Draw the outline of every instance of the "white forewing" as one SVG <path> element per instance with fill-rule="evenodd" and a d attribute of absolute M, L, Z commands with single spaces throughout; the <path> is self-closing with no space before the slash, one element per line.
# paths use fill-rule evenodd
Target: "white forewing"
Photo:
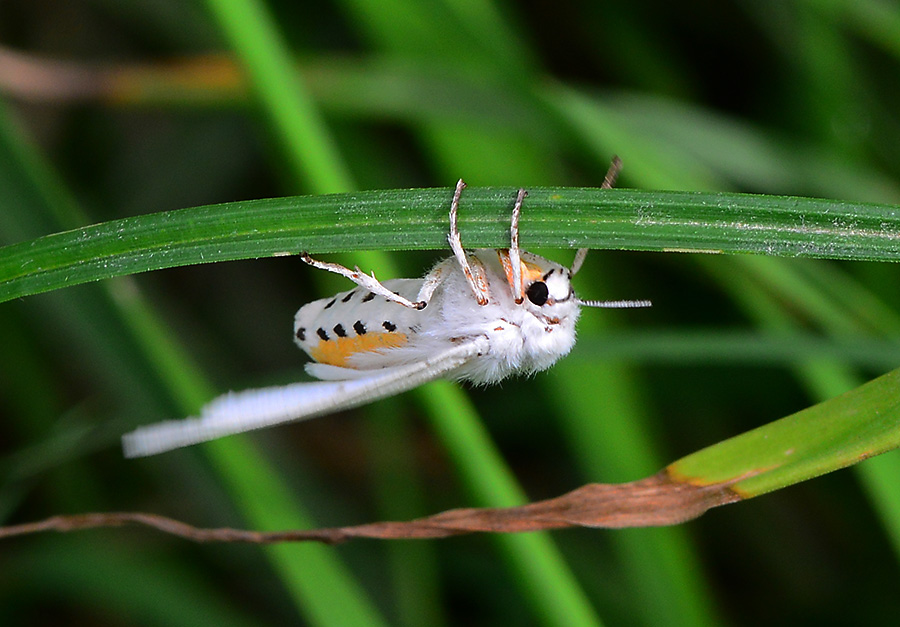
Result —
<path fill-rule="evenodd" d="M 125 456 L 131 458 L 151 455 L 233 434 L 313 417 L 354 407 L 409 390 L 427 382 L 444 376 L 488 350 L 489 344 L 485 338 L 479 337 L 455 345 L 444 351 L 417 363 L 378 370 L 369 371 L 369 376 L 356 379 L 301 383 L 226 394 L 215 399 L 203 408 L 199 417 L 159 423 L 140 428 L 122 437 Z"/>
<path fill-rule="evenodd" d="M 378 373 L 378 370 L 360 370 L 352 368 L 337 366 L 315 362 L 307 362 L 304 367 L 307 373 L 311 376 L 324 381 L 335 381 L 366 378 L 370 377 Z"/>

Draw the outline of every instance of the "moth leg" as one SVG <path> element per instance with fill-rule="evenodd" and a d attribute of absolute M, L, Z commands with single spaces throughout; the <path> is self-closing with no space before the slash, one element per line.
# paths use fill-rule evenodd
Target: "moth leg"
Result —
<path fill-rule="evenodd" d="M 618 156 L 614 156 L 611 164 L 607 172 L 601 185 L 601 189 L 611 189 L 615 184 L 617 178 L 622 168 L 622 164 L 621 160 Z M 588 248 L 577 249 L 570 271 L 570 275 L 574 276 L 582 266 L 588 253 Z"/>
<path fill-rule="evenodd" d="M 428 304 L 424 301 L 414 302 L 388 289 L 376 279 L 374 273 L 368 275 L 364 273 L 357 267 L 352 270 L 339 264 L 315 260 L 305 252 L 301 252 L 300 257 L 306 263 L 316 268 L 336 273 L 349 279 L 355 283 L 375 294 L 383 297 L 390 301 L 412 309 L 421 310 Z"/>
<path fill-rule="evenodd" d="M 448 238 L 451 249 L 469 284 L 479 305 L 484 305 L 488 304 L 489 294 L 483 268 L 476 261 L 475 268 L 469 263 L 469 258 L 463 248 L 458 227 L 458 209 L 461 192 L 467 186 L 461 178 L 457 184 L 451 204 L 450 215 L 450 232 Z"/>
<path fill-rule="evenodd" d="M 451 266 L 456 262 L 456 258 L 448 258 L 438 264 L 424 277 L 422 286 L 416 297 L 418 302 L 425 303 L 429 303 L 436 289 L 443 281 Z"/>
<path fill-rule="evenodd" d="M 517 304 L 521 304 L 524 299 L 524 291 L 519 244 L 519 219 L 523 202 L 528 193 L 525 189 L 519 189 L 512 213 L 510 233 L 511 235 L 511 242 L 508 255 L 511 267 L 512 279 L 512 283 L 511 287 Z"/>

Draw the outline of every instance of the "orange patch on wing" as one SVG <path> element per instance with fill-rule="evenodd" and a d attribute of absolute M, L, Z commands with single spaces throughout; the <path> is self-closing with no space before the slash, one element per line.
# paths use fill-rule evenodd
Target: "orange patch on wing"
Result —
<path fill-rule="evenodd" d="M 402 333 L 369 333 L 352 337 L 342 337 L 321 341 L 309 351 L 315 361 L 325 364 L 343 367 L 347 367 L 347 359 L 352 355 L 362 352 L 367 352 L 387 348 L 394 348 L 404 345 L 407 341 L 407 336 Z"/>

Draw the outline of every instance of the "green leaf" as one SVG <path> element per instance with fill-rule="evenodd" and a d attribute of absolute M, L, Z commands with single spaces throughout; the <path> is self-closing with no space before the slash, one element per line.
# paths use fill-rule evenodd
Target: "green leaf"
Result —
<path fill-rule="evenodd" d="M 669 474 L 677 480 L 696 485 L 730 484 L 731 490 L 747 499 L 845 467 L 900 446 L 900 368 L 844 394 L 777 421 L 709 447 L 679 460 L 668 467 Z"/>
<path fill-rule="evenodd" d="M 421 189 L 278 198 L 207 206 L 122 219 L 51 235 L 0 248 L 0 302 L 50 290 L 116 276 L 191 264 L 284 255 L 300 252 L 322 253 L 376 249 L 408 250 L 445 248 L 450 189 Z M 530 190 L 522 222 L 523 245 L 547 247 L 725 252 L 863 260 L 900 260 L 900 213 L 895 205 L 853 203 L 790 197 L 712 193 L 656 192 L 586 188 L 539 188 Z M 470 248 L 508 246 L 508 219 L 516 189 L 508 188 L 467 188 L 461 207 L 464 244 Z"/>

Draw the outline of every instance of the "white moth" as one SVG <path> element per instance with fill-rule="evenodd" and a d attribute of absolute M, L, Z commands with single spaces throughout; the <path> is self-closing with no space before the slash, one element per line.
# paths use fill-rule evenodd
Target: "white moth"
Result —
<path fill-rule="evenodd" d="M 583 263 L 587 250 L 579 249 L 571 269 L 518 248 L 518 221 L 526 190 L 519 190 L 512 213 L 510 249 L 463 251 L 457 223 L 459 200 L 466 183 L 459 180 L 451 203 L 449 241 L 453 256 L 437 264 L 423 279 L 393 279 L 382 283 L 359 270 L 314 260 L 303 252 L 303 259 L 310 265 L 346 276 L 360 287 L 304 305 L 296 314 L 294 325 L 295 341 L 314 361 L 306 365 L 307 372 L 321 381 L 227 393 L 204 406 L 199 417 L 144 426 L 122 437 L 125 457 L 146 456 L 236 433 L 327 414 L 391 396 L 444 376 L 481 384 L 495 383 L 513 374 L 529 374 L 545 370 L 570 351 L 576 340 L 575 326 L 581 306 L 622 308 L 650 306 L 648 301 L 582 301 L 575 296 L 570 280 Z M 611 187 L 620 165 L 615 160 L 602 187 Z"/>

